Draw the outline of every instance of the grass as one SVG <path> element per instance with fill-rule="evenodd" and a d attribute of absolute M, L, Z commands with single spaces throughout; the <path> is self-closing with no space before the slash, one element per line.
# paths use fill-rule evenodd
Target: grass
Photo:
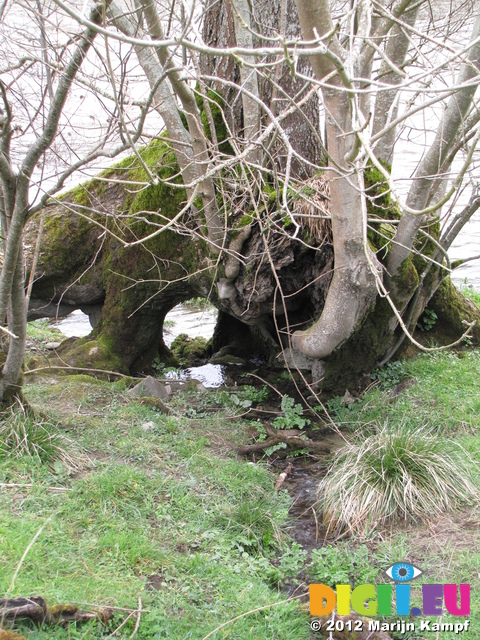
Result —
<path fill-rule="evenodd" d="M 473 289 L 471 285 L 469 286 L 465 280 L 464 286 L 459 287 L 459 289 L 463 295 L 472 301 L 480 308 L 480 292 Z"/>
<path fill-rule="evenodd" d="M 329 402 L 329 409 L 345 435 L 355 443 L 357 455 L 368 447 L 370 438 L 380 437 L 383 430 L 400 437 L 425 433 L 433 450 L 437 448 L 439 454 L 434 463 L 456 451 L 459 457 L 458 467 L 467 467 L 473 483 L 479 487 L 480 447 L 480 396 L 478 392 L 478 381 L 480 374 L 480 351 L 474 349 L 423 355 L 386 368 L 375 374 L 372 388 L 346 407 L 338 398 Z M 478 502 L 473 498 L 462 505 L 452 503 L 452 510 L 445 513 L 435 513 L 436 505 L 419 520 L 412 515 L 379 526 L 374 516 L 365 526 L 363 535 L 343 536 L 312 554 L 310 565 L 307 569 L 310 580 L 332 584 L 350 582 L 353 586 L 366 582 L 378 583 L 386 580 L 383 573 L 391 564 L 406 559 L 425 572 L 412 585 L 412 606 L 421 606 L 421 585 L 425 583 L 469 583 L 472 591 L 469 639 L 480 640 L 480 603 L 476 595 L 480 589 L 480 520 L 478 516 Z M 422 632 L 418 630 L 409 636 L 409 640 L 439 640 L 436 632 Z M 429 502 L 439 488 L 428 482 L 424 495 Z M 372 465 L 387 465 L 387 461 L 375 454 Z M 452 616 L 445 614 L 441 622 L 456 622 Z M 404 640 L 406 635 L 392 633 L 395 640 Z M 366 455 L 374 453 L 370 447 Z M 407 466 L 414 462 L 407 458 Z M 396 463 L 389 468 L 396 470 Z M 360 459 L 359 466 L 366 461 Z"/>
<path fill-rule="evenodd" d="M 409 560 L 425 573 L 412 584 L 412 607 L 418 604 L 423 583 L 471 583 L 472 603 L 470 640 L 480 640 L 480 520 L 474 503 L 451 513 L 426 515 L 423 522 L 412 517 L 382 526 L 373 522 L 366 535 L 349 535 L 320 542 L 310 556 L 300 544 L 290 541 L 288 511 L 292 501 L 286 492 L 273 493 L 275 478 L 266 466 L 237 459 L 234 446 L 247 442 L 249 424 L 233 417 L 230 409 L 219 408 L 219 393 L 178 395 L 173 406 L 177 414 L 166 416 L 125 396 L 126 382 L 107 383 L 82 375 L 28 379 L 26 395 L 31 405 L 48 415 L 47 431 L 76 443 L 67 448 L 76 465 L 69 465 L 56 455 L 47 460 L 31 455 L 0 455 L 0 590 L 6 595 L 23 554 L 43 526 L 17 574 L 11 595 L 43 595 L 49 603 L 88 603 L 136 609 L 140 596 L 144 609 L 136 639 L 201 640 L 219 626 L 256 609 L 214 633 L 213 640 L 313 639 L 306 610 L 294 602 L 279 604 L 288 597 L 278 587 L 287 583 L 291 589 L 312 582 L 359 584 L 384 581 L 383 572 L 397 560 Z M 424 356 L 383 370 L 370 391 L 345 407 L 337 398 L 328 405 L 346 435 L 357 443 L 381 433 L 386 422 L 392 433 L 404 429 L 406 435 L 421 430 L 439 447 L 453 440 L 452 450 L 466 449 L 476 465 L 480 464 L 480 398 L 478 392 L 480 352 L 469 351 Z M 17 629 L 28 640 L 100 639 L 108 636 L 129 614 L 120 610 L 109 627 L 98 624 L 49 629 L 18 622 Z M 135 615 L 115 637 L 127 639 L 134 631 Z M 409 635 L 409 640 L 438 640 L 436 632 Z M 41 340 L 51 340 L 47 332 Z"/>
<path fill-rule="evenodd" d="M 30 340 L 36 343 L 44 343 L 53 342 L 65 339 L 65 337 L 60 330 L 51 326 L 52 321 L 47 319 L 42 319 L 27 323 L 27 335 Z"/>
<path fill-rule="evenodd" d="M 44 526 L 18 573 L 11 596 L 43 595 L 49 604 L 83 602 L 136 609 L 139 596 L 148 612 L 143 614 L 137 638 L 200 639 L 228 620 L 260 607 L 268 608 L 240 619 L 212 637 L 217 638 L 309 638 L 309 617 L 293 602 L 277 605 L 288 597 L 278 592 L 277 585 L 281 572 L 273 563 L 277 554 L 288 547 L 287 516 L 290 500 L 286 492 L 273 493 L 274 479 L 266 467 L 239 460 L 231 451 L 236 444 L 247 441 L 245 424 L 220 411 L 204 420 L 183 417 L 187 406 L 209 400 L 196 396 L 176 398 L 177 416 L 166 416 L 124 396 L 125 382 L 105 383 L 83 376 L 63 376 L 56 384 L 51 378 L 27 385 L 26 394 L 33 406 L 49 412 L 58 432 L 76 442 L 76 446 L 86 452 L 77 459 L 76 470 L 63 464 L 46 464 L 41 456 L 0 456 L 0 481 L 17 486 L 0 490 L 0 591 L 7 593 L 18 562 L 40 527 Z M 54 630 L 18 623 L 17 630 L 28 639 L 99 638 L 106 637 L 127 615 L 120 612 L 108 629 L 98 624 Z M 134 631 L 135 615 L 115 637 L 126 638 Z"/>

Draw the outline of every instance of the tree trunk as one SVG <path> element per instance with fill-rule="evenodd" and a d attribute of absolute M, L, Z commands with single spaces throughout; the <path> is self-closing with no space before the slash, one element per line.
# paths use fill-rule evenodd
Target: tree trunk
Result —
<path fill-rule="evenodd" d="M 34 282 L 31 305 L 37 310 L 43 303 L 47 312 L 55 312 L 55 303 L 73 308 L 102 308 L 100 320 L 90 335 L 79 340 L 67 340 L 58 351 L 60 359 L 51 363 L 134 373 L 147 372 L 155 358 L 167 363 L 170 354 L 163 340 L 163 322 L 168 311 L 181 302 L 193 297 L 209 298 L 220 312 L 213 342 L 214 352 L 228 346 L 229 353 L 243 359 L 256 358 L 272 363 L 283 348 L 288 347 L 292 328 L 305 327 L 322 314 L 332 284 L 333 256 L 328 224 L 316 241 L 307 226 L 296 239 L 286 229 L 271 229 L 267 236 L 258 223 L 253 225 L 249 237 L 243 244 L 236 279 L 229 283 L 230 295 L 222 298 L 215 285 L 218 275 L 211 269 L 207 244 L 192 237 L 169 230 L 148 241 L 146 249 L 141 246 L 124 247 L 113 236 L 102 242 L 97 228 L 75 215 L 75 206 L 81 204 L 83 212 L 89 202 L 102 203 L 102 211 L 130 213 L 121 217 L 124 240 L 149 229 L 145 222 L 134 222 L 134 210 L 157 209 L 161 202 L 163 214 L 172 217 L 181 208 L 185 194 L 164 184 L 151 186 L 138 194 L 134 200 L 115 180 L 116 175 L 126 181 L 131 170 L 138 178 L 139 167 L 135 158 L 110 171 L 108 186 L 101 180 L 90 181 L 83 189 L 74 189 L 65 199 L 65 205 L 47 210 L 38 270 L 43 275 Z M 297 364 L 314 370 L 313 381 L 323 376 L 322 386 L 328 392 L 343 392 L 347 386 L 355 386 L 362 373 L 371 371 L 386 351 L 392 338 L 391 309 L 385 299 L 378 299 L 350 338 L 325 359 L 319 368 L 317 361 L 307 358 Z M 157 141 L 143 155 L 156 165 L 163 158 L 162 178 L 177 174 L 175 165 L 166 165 L 165 147 Z M 453 303 L 458 310 L 456 328 L 461 327 L 462 312 L 457 295 L 444 300 L 447 308 Z M 480 313 L 471 305 L 466 319 L 480 318 Z M 26 242 L 36 233 L 34 219 Z M 269 245 L 270 259 L 265 252 L 265 241 Z M 28 367 L 40 366 L 34 360 Z M 473 340 L 480 338 L 477 330 Z"/>

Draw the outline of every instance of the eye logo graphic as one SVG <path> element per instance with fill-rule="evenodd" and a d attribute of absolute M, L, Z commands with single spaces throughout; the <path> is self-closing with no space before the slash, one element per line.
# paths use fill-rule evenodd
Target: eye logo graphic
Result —
<path fill-rule="evenodd" d="M 390 566 L 385 572 L 385 574 L 388 578 L 393 580 L 398 583 L 403 583 L 408 582 L 418 577 L 424 573 L 421 570 L 411 564 L 407 562 L 399 562 Z"/>

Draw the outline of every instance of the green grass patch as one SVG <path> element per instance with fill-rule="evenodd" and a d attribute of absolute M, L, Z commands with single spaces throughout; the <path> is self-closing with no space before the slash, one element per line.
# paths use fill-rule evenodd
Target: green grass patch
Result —
<path fill-rule="evenodd" d="M 318 491 L 324 522 L 329 529 L 348 530 L 365 534 L 373 526 L 377 527 L 389 521 L 416 518 L 426 521 L 460 505 L 478 504 L 479 493 L 473 478 L 473 463 L 465 449 L 454 442 L 440 437 L 430 428 L 415 429 L 403 424 L 391 425 L 386 423 L 369 435 L 358 434 L 356 438 L 337 451 L 334 461 L 320 485 Z"/>
<path fill-rule="evenodd" d="M 38 455 L 0 456 L 0 480 L 13 486 L 0 490 L 0 592 L 14 596 L 42 595 L 49 603 L 88 603 L 136 609 L 139 596 L 149 613 L 144 613 L 136 638 L 201 639 L 211 631 L 231 619 L 260 607 L 266 608 L 239 619 L 212 637 L 217 638 L 309 638 L 309 618 L 295 603 L 277 604 L 286 599 L 276 586 L 285 573 L 276 566 L 276 557 L 291 544 L 286 528 L 290 499 L 286 492 L 273 492 L 274 477 L 265 466 L 237 459 L 231 448 L 247 440 L 246 425 L 222 410 L 207 419 L 189 419 L 181 415 L 198 397 L 176 398 L 175 406 L 179 416 L 166 416 L 124 396 L 122 384 L 89 380 L 84 376 L 65 376 L 56 384 L 38 382 L 26 388 L 32 406 L 50 415 L 59 435 L 70 438 L 81 453 L 74 468 L 48 462 Z M 38 628 L 19 622 L 16 628 L 28 639 L 105 638 L 127 615 L 119 613 L 108 628 L 96 623 L 67 629 Z M 115 637 L 128 638 L 133 631 L 136 619 L 134 615 Z M 25 558 L 12 586 L 12 578 L 23 554 L 42 526 L 41 531 Z"/>
<path fill-rule="evenodd" d="M 333 497 L 337 491 L 337 502 L 332 498 L 332 511 L 347 507 L 348 492 L 341 486 L 365 483 L 369 488 L 382 486 L 385 498 L 380 517 L 375 515 L 370 502 L 364 516 L 362 535 L 344 536 L 313 553 L 307 571 L 310 579 L 328 584 L 349 583 L 353 586 L 366 582 L 385 582 L 384 570 L 399 560 L 409 561 L 424 572 L 412 585 L 412 606 L 421 606 L 421 585 L 425 583 L 470 583 L 472 592 L 469 638 L 480 640 L 480 603 L 476 595 L 480 589 L 480 520 L 478 514 L 478 501 L 473 494 L 465 501 L 469 491 L 463 492 L 463 500 L 453 497 L 447 512 L 437 513 L 452 480 L 454 491 L 459 490 L 466 478 L 478 492 L 480 460 L 480 397 L 478 391 L 480 368 L 480 351 L 467 349 L 459 352 L 441 352 L 421 355 L 411 360 L 392 363 L 372 374 L 373 388 L 347 404 L 339 397 L 328 402 L 329 413 L 352 443 L 349 453 L 345 450 L 336 457 L 337 484 L 332 474 L 326 476 L 325 483 L 331 483 Z M 417 506 L 422 506 L 421 515 L 402 503 L 409 493 L 400 491 L 408 475 L 414 483 L 416 474 L 423 487 Z M 381 520 L 391 511 L 395 496 L 399 501 L 398 519 L 382 525 Z M 411 640 L 435 640 L 437 632 L 420 632 L 417 624 L 417 631 L 408 635 Z M 442 480 L 437 471 L 439 464 L 451 470 Z M 457 622 L 453 616 L 445 613 L 441 622 Z M 343 517 L 351 525 L 355 523 L 355 518 L 344 513 Z M 365 506 L 374 493 L 363 492 Z M 393 633 L 394 640 L 403 640 L 405 635 Z M 423 456 L 424 462 L 420 476 L 419 461 Z M 421 442 L 422 433 L 427 434 L 427 442 Z M 391 439 L 389 448 L 385 436 Z"/>
<path fill-rule="evenodd" d="M 471 640 L 480 640 L 480 604 L 475 596 L 480 588 L 480 522 L 473 501 L 454 511 L 415 519 L 414 511 L 392 525 L 372 516 L 363 534 L 330 539 L 311 553 L 289 538 L 288 511 L 292 501 L 285 491 L 274 494 L 275 477 L 265 465 L 237 459 L 234 447 L 247 442 L 249 425 L 234 415 L 258 399 L 258 390 L 248 387 L 227 398 L 222 391 L 177 396 L 171 403 L 176 413 L 168 416 L 125 396 L 125 381 L 107 383 L 81 375 L 28 384 L 25 393 L 32 406 L 48 416 L 48 431 L 72 443 L 66 449 L 76 463 L 68 466 L 57 456 L 47 459 L 27 453 L 0 455 L 0 590 L 13 596 L 40 594 L 50 603 L 88 603 L 136 609 L 139 596 L 145 609 L 136 638 L 143 640 L 158 638 L 200 640 L 220 625 L 254 610 L 213 634 L 213 640 L 311 639 L 309 614 L 294 602 L 278 604 L 288 597 L 277 587 L 312 582 L 359 584 L 385 582 L 384 570 L 399 560 L 409 560 L 425 573 L 412 584 L 413 606 L 418 602 L 422 583 L 470 583 L 472 588 Z M 480 352 L 469 350 L 458 353 L 440 353 L 393 365 L 376 372 L 371 391 L 347 404 L 336 398 L 328 404 L 332 415 L 367 458 L 374 451 L 364 443 L 381 432 L 386 422 L 391 433 L 410 438 L 424 430 L 438 458 L 463 447 L 478 467 L 480 460 L 478 376 L 480 372 Z M 97 624 L 50 629 L 18 622 L 18 629 L 28 640 L 102 638 L 112 632 L 129 613 L 120 611 L 108 627 Z M 125 639 L 132 634 L 136 619 L 134 615 L 116 636 Z M 401 458 L 398 450 L 388 466 L 393 477 Z M 23 554 L 43 526 L 12 583 Z M 434 640 L 436 634 L 420 633 L 410 640 Z M 365 466 L 370 473 L 376 466 L 372 460 Z M 385 455 L 378 470 L 387 468 Z M 429 499 L 435 500 L 431 485 Z"/>

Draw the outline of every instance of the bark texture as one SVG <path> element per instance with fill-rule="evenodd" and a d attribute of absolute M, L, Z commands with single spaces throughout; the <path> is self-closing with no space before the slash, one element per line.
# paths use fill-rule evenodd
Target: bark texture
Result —
<path fill-rule="evenodd" d="M 125 246 L 95 225 L 76 215 L 76 210 L 91 207 L 92 221 L 105 223 L 121 240 L 132 241 L 149 231 L 147 219 L 154 220 L 157 210 L 172 219 L 182 207 L 186 197 L 185 191 L 165 184 L 153 185 L 133 196 L 112 180 L 115 176 L 125 178 L 139 171 L 137 159 L 125 160 L 109 172 L 107 182 L 97 179 L 73 190 L 63 201 L 47 211 L 44 233 L 31 300 L 31 317 L 48 316 L 78 307 L 88 313 L 95 326 L 91 335 L 80 340 L 67 342 L 60 350 L 60 356 L 67 364 L 136 373 L 145 370 L 155 358 L 165 359 L 169 354 L 163 341 L 162 328 L 166 314 L 176 305 L 193 297 L 208 297 L 221 312 L 214 340 L 216 350 L 232 343 L 240 351 L 242 342 L 250 345 L 249 355 L 273 360 L 282 345 L 288 343 L 288 323 L 304 324 L 321 312 L 330 282 L 333 264 L 332 246 L 320 240 L 309 248 L 301 238 L 293 240 L 281 221 L 277 229 L 269 232 L 267 253 L 263 231 L 258 224 L 253 224 L 236 260 L 236 272 L 227 280 L 224 276 L 229 264 L 213 266 L 207 244 L 195 236 L 193 220 L 190 236 L 186 225 L 182 235 L 168 230 L 149 240 L 146 245 Z M 144 151 L 144 158 L 164 179 L 176 175 L 177 166 L 162 141 Z M 240 236 L 245 227 L 234 228 L 230 232 L 233 239 Z M 286 297 L 284 304 L 277 294 L 279 281 Z M 28 232 L 34 236 L 36 220 Z M 136 211 L 142 211 L 140 219 L 133 216 Z"/>

